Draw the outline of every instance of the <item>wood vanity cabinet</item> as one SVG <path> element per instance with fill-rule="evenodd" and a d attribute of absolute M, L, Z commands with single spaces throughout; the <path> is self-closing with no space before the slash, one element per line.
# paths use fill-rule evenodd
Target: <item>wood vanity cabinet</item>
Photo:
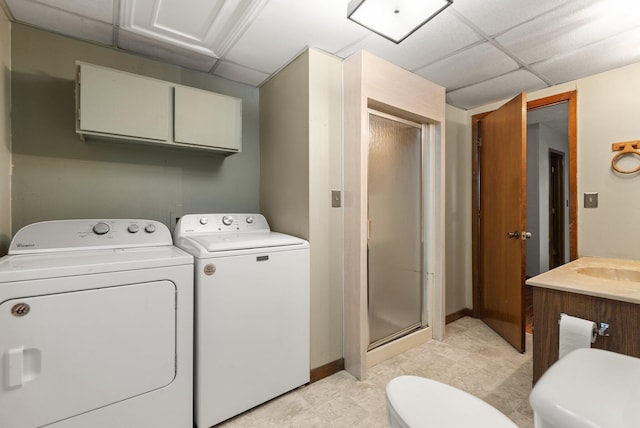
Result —
<path fill-rule="evenodd" d="M 558 360 L 559 336 L 559 321 L 561 313 L 594 321 L 599 326 L 600 322 L 607 322 L 610 327 L 610 337 L 598 336 L 592 347 L 611 351 L 636 357 L 640 357 L 640 304 L 632 303 L 536 286 L 533 286 L 533 323 L 534 327 L 533 342 L 533 382 L 535 383 L 550 366 Z"/>
<path fill-rule="evenodd" d="M 211 151 L 228 154 L 241 152 L 242 100 L 237 98 L 120 71 L 78 61 L 76 85 L 76 132 L 82 137 L 141 142 L 172 147 L 179 147 Z"/>

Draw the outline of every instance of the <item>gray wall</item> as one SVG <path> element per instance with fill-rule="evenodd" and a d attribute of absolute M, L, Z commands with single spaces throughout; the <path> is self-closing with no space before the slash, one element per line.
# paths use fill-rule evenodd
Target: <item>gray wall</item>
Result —
<path fill-rule="evenodd" d="M 10 190 L 11 184 L 11 136 L 10 109 L 11 105 L 10 100 L 11 72 L 11 25 L 5 14 L 4 10 L 0 6 L 0 121 L 0 256 L 6 254 L 10 239 L 11 231 L 11 194 Z"/>
<path fill-rule="evenodd" d="M 13 172 L 12 195 L 13 233 L 28 223 L 50 219 L 79 218 L 147 218 L 170 224 L 170 213 L 213 212 L 257 212 L 259 205 L 259 144 L 258 89 L 207 74 L 187 70 L 99 45 L 80 41 L 14 23 L 12 31 Z M 168 81 L 209 90 L 243 99 L 243 152 L 225 158 L 211 153 L 181 149 L 169 149 L 136 143 L 100 141 L 82 142 L 75 133 L 74 116 L 74 72 L 76 59 Z"/>

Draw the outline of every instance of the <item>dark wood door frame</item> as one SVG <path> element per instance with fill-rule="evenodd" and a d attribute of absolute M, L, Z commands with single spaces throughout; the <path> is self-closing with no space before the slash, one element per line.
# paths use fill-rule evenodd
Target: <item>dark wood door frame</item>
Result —
<path fill-rule="evenodd" d="M 577 91 L 571 91 L 527 102 L 527 111 L 543 108 L 564 102 L 568 102 L 569 172 L 569 223 L 570 245 L 570 260 L 574 260 L 578 257 L 577 250 L 577 209 L 578 205 L 577 184 Z M 480 305 L 481 285 L 478 280 L 479 276 L 480 247 L 479 242 L 479 214 L 478 210 L 479 194 L 479 186 L 478 173 L 479 169 L 478 136 L 478 126 L 482 118 L 492 112 L 484 112 L 472 116 L 471 122 L 472 130 L 472 251 L 472 272 L 473 316 L 479 317 Z"/>

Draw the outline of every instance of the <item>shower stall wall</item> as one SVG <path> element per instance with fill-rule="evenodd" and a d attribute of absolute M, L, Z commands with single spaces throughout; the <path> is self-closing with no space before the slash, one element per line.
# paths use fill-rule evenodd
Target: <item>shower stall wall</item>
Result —
<path fill-rule="evenodd" d="M 445 89 L 414 74 L 362 50 L 343 61 L 344 121 L 344 353 L 345 369 L 358 379 L 366 378 L 368 368 L 430 340 L 444 338 L 444 274 L 445 264 L 444 235 Z M 384 144 L 377 150 L 377 134 L 390 134 L 394 144 Z"/>

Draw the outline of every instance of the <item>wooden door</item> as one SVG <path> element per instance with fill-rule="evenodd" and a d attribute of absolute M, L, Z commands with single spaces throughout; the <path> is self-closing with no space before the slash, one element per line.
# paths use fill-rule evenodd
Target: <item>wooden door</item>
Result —
<path fill-rule="evenodd" d="M 525 94 L 521 94 L 499 109 L 482 118 L 479 129 L 480 141 L 479 163 L 480 169 L 480 283 L 481 290 L 480 315 L 483 321 L 521 352 L 525 351 L 525 243 L 521 235 L 526 225 L 526 105 Z"/>

